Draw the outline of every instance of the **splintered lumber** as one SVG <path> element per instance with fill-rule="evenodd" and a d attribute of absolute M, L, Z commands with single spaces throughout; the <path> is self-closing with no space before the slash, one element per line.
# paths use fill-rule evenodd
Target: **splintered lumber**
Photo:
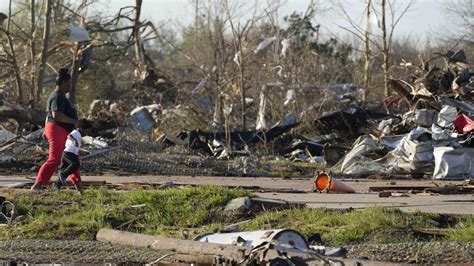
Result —
<path fill-rule="evenodd" d="M 202 242 L 187 240 L 175 239 L 157 236 L 153 236 L 133 233 L 110 229 L 103 228 L 98 231 L 96 239 L 101 242 L 106 242 L 114 244 L 128 245 L 138 247 L 146 247 L 157 250 L 166 250 L 175 252 L 182 255 L 193 255 L 191 256 L 182 256 L 184 257 L 193 258 L 195 262 L 202 262 L 207 263 L 211 260 L 223 260 L 239 262 L 244 260 L 250 251 L 250 248 L 231 245 L 226 245 Z"/>

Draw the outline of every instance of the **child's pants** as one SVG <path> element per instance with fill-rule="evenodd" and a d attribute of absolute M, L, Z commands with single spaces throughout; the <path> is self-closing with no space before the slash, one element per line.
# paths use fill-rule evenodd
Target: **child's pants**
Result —
<path fill-rule="evenodd" d="M 78 156 L 73 153 L 67 152 L 63 152 L 61 165 L 60 170 L 61 175 L 65 176 L 66 177 L 74 173 L 79 170 L 80 166 L 80 161 Z"/>

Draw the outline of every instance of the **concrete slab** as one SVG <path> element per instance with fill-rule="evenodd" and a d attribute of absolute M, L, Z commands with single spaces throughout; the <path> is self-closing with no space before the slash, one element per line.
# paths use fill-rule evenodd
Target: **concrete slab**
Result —
<path fill-rule="evenodd" d="M 276 199 L 282 199 L 292 203 L 302 203 L 312 208 L 347 209 L 349 208 L 358 209 L 375 206 L 395 207 L 407 212 L 415 212 L 417 211 L 431 213 L 460 214 L 474 214 L 474 195 L 430 195 L 422 196 L 411 194 L 407 197 L 397 197 L 381 198 L 375 193 L 339 194 L 330 194 L 312 193 L 302 194 L 280 193 L 257 193 L 258 196 Z"/>
<path fill-rule="evenodd" d="M 396 197 L 380 198 L 377 193 L 369 193 L 369 187 L 374 186 L 442 186 L 462 183 L 462 181 L 414 180 L 343 180 L 356 190 L 357 194 L 330 194 L 312 193 L 312 179 L 304 178 L 293 179 L 273 178 L 214 177 L 210 176 L 204 177 L 178 176 L 119 176 L 105 175 L 103 176 L 83 176 L 84 181 L 105 181 L 109 183 L 135 182 L 162 183 L 170 181 L 176 184 L 207 185 L 236 186 L 257 186 L 270 189 L 292 189 L 305 191 L 309 193 L 257 193 L 258 196 L 275 199 L 281 199 L 293 203 L 305 204 L 309 207 L 316 208 L 324 207 L 334 209 L 345 209 L 350 208 L 359 209 L 371 206 L 383 206 L 399 208 L 403 211 L 412 212 L 416 211 L 452 214 L 469 214 L 474 215 L 474 194 L 454 195 L 424 195 L 408 194 L 410 197 Z M 0 176 L 0 187 L 14 184 L 23 181 L 33 182 L 24 176 Z"/>

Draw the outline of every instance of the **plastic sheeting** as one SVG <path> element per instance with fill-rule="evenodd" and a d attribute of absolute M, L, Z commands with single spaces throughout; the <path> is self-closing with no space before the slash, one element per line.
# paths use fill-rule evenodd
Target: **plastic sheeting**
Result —
<path fill-rule="evenodd" d="M 474 131 L 474 120 L 467 116 L 463 114 L 461 115 L 460 115 L 453 120 L 453 123 L 456 129 L 459 133 L 463 133 L 465 134 Z"/>
<path fill-rule="evenodd" d="M 88 33 L 86 29 L 81 27 L 75 26 L 68 26 L 69 34 L 68 38 L 70 41 L 79 42 L 86 42 L 91 40 Z"/>
<path fill-rule="evenodd" d="M 433 179 L 459 179 L 463 180 L 469 178 L 474 175 L 474 157 L 470 156 L 466 149 L 455 149 L 452 147 L 436 147 L 433 152 L 435 161 L 435 166 L 433 174 Z"/>
<path fill-rule="evenodd" d="M 291 38 L 288 38 L 281 41 L 282 50 L 281 51 L 283 57 L 285 57 L 287 54 L 289 49 L 290 49 L 292 42 Z"/>
<path fill-rule="evenodd" d="M 268 47 L 270 45 L 277 40 L 277 37 L 268 37 L 270 38 L 266 38 L 258 44 L 257 48 L 254 51 L 255 55 L 256 54 Z"/>

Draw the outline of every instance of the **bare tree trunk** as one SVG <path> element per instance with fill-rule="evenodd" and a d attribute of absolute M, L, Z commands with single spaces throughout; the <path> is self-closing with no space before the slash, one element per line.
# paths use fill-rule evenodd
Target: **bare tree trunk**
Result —
<path fill-rule="evenodd" d="M 74 45 L 73 55 L 71 85 L 71 89 L 69 94 L 69 98 L 74 105 L 76 102 L 76 91 L 78 79 L 80 74 L 79 70 L 80 64 L 80 60 L 79 58 L 81 50 L 80 47 L 80 43 L 76 42 Z M 84 27 L 85 24 L 84 17 L 80 17 L 80 27 Z"/>
<path fill-rule="evenodd" d="M 138 75 L 139 79 L 143 79 L 143 73 L 145 72 L 146 68 L 145 66 L 143 53 L 140 38 L 140 17 L 142 2 L 142 0 L 136 0 L 135 10 L 134 27 L 133 31 L 134 39 L 134 44 L 136 63 L 136 68 L 138 72 Z"/>
<path fill-rule="evenodd" d="M 281 36 L 279 23 L 278 16 L 278 10 L 280 5 L 280 1 L 278 0 L 276 0 L 275 3 L 276 7 L 273 16 L 274 14 L 274 18 L 273 18 L 276 28 L 276 38 L 274 46 L 274 60 L 276 64 L 279 64 L 280 62 L 280 58 L 279 54 L 280 50 L 280 46 Z"/>
<path fill-rule="evenodd" d="M 19 104 L 23 103 L 23 91 L 21 78 L 20 71 L 16 57 L 13 41 L 9 33 L 8 32 L 7 36 L 11 54 L 12 58 L 12 65 L 14 70 L 15 80 L 17 91 L 17 97 L 18 95 L 17 101 Z"/>
<path fill-rule="evenodd" d="M 6 29 L 8 33 L 10 30 L 11 21 L 12 9 L 12 0 L 10 0 L 9 3 L 9 11 L 7 23 L 7 27 Z"/>
<path fill-rule="evenodd" d="M 30 41 L 31 55 L 31 73 L 30 80 L 31 84 L 30 93 L 30 97 L 33 101 L 33 104 L 36 108 L 37 104 L 35 101 L 35 85 L 36 87 L 35 80 L 36 73 L 35 64 L 35 49 L 36 51 L 35 42 L 36 29 L 35 18 L 35 0 L 31 0 L 30 4 L 31 4 L 30 17 L 31 21 Z"/>
<path fill-rule="evenodd" d="M 14 71 L 16 87 L 17 89 L 17 94 L 18 98 L 17 99 L 18 103 L 23 103 L 23 92 L 21 79 L 20 70 L 17 62 L 14 45 L 10 33 L 11 17 L 12 7 L 12 0 L 10 0 L 9 5 L 9 13 L 6 32 L 5 33 L 7 37 L 10 50 L 12 59 L 12 63 Z"/>
<path fill-rule="evenodd" d="M 364 94 L 363 99 L 365 101 L 370 89 L 370 57 L 370 41 L 369 37 L 370 33 L 370 12 L 371 4 L 372 0 L 368 0 L 366 10 L 366 19 L 365 32 L 364 41 L 365 45 L 364 56 L 365 61 L 364 68 L 364 81 L 363 85 L 365 90 L 366 90 Z"/>
<path fill-rule="evenodd" d="M 46 8 L 44 28 L 43 35 L 43 45 L 40 59 L 40 63 L 36 89 L 35 100 L 36 104 L 39 104 L 42 91 L 43 87 L 43 82 L 45 70 L 47 59 L 48 48 L 48 44 L 50 36 L 50 28 L 51 16 L 52 0 L 45 0 L 46 2 Z"/>
<path fill-rule="evenodd" d="M 389 53 L 387 42 L 387 38 L 386 19 L 386 0 L 381 0 L 381 19 L 382 41 L 382 48 L 383 62 L 382 66 L 384 75 L 384 96 L 387 97 L 389 96 L 388 75 Z"/>
<path fill-rule="evenodd" d="M 246 96 L 245 85 L 244 79 L 245 80 L 244 74 L 243 55 L 242 53 L 240 65 L 239 63 L 239 74 L 241 97 L 241 107 L 242 109 L 241 116 L 242 130 L 245 131 L 246 129 L 246 107 L 245 100 Z M 242 47 L 240 44 L 241 50 L 239 51 L 242 51 Z"/>
<path fill-rule="evenodd" d="M 75 43 L 73 49 L 73 56 L 71 76 L 71 88 L 69 94 L 69 98 L 71 102 L 76 103 L 76 90 L 79 74 L 80 61 L 79 58 L 80 49 L 80 45 L 79 43 Z"/>

